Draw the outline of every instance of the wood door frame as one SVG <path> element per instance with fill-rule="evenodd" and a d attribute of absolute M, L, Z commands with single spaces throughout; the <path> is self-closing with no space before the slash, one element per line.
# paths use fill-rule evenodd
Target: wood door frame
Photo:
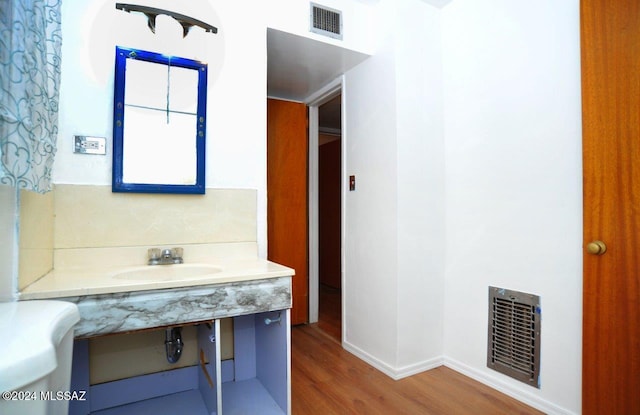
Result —
<path fill-rule="evenodd" d="M 309 263 L 309 324 L 318 322 L 319 298 L 319 215 L 318 211 L 319 195 L 319 149 L 318 145 L 319 137 L 319 107 L 339 94 L 342 94 L 342 114 L 341 119 L 342 127 L 342 141 L 341 182 L 343 184 L 346 176 L 345 169 L 345 132 L 344 125 L 345 113 L 344 76 L 341 76 L 308 97 L 306 101 L 309 111 L 309 154 L 308 167 L 309 177 L 308 192 L 309 230 L 308 234 L 309 240 L 309 251 L 308 255 Z M 341 206 L 341 250 L 342 264 L 344 264 L 344 222 L 345 218 L 344 191 L 344 185 L 341 190 L 342 197 Z M 341 274 L 342 285 L 344 285 L 344 272 L 341 268 Z M 344 338 L 344 317 L 342 317 L 343 333 L 342 338 Z M 342 309 L 344 309 L 344 295 L 342 301 Z"/>

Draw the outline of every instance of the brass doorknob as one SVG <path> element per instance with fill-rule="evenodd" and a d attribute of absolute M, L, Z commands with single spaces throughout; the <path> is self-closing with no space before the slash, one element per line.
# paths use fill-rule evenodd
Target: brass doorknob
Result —
<path fill-rule="evenodd" d="M 606 252 L 607 248 L 605 243 L 599 240 L 595 240 L 587 244 L 586 249 L 589 254 L 594 255 L 602 255 Z"/>

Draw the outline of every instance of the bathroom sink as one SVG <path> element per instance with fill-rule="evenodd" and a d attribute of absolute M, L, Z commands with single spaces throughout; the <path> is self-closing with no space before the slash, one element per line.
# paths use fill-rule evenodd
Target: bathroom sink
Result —
<path fill-rule="evenodd" d="M 171 265 L 160 265 L 148 266 L 131 269 L 117 273 L 113 277 L 119 279 L 143 281 L 165 281 L 186 279 L 203 278 L 208 277 L 214 274 L 221 272 L 221 268 L 208 264 L 175 264 Z"/>

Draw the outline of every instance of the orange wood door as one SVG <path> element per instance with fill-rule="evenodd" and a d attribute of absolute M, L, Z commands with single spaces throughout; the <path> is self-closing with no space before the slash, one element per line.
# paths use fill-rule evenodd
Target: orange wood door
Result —
<path fill-rule="evenodd" d="M 295 275 L 293 279 L 293 308 L 291 312 L 291 324 L 300 324 L 308 322 L 308 164 L 307 108 L 305 104 L 269 99 L 267 109 L 267 197 L 268 259 L 295 269 Z"/>
<path fill-rule="evenodd" d="M 584 246 L 595 240 L 602 240 L 608 248 L 603 255 L 584 254 L 583 319 L 583 353 L 582 396 L 583 414 L 627 415 L 640 413 L 640 2 L 636 0 L 581 0 L 581 31 L 583 118 L 584 220 Z"/>

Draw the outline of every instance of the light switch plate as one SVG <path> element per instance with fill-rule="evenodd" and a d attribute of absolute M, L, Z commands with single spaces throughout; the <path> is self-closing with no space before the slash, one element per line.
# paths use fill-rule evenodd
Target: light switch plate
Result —
<path fill-rule="evenodd" d="M 74 153 L 84 154 L 105 155 L 106 153 L 106 138 L 102 137 L 85 136 L 79 135 L 74 135 Z"/>

